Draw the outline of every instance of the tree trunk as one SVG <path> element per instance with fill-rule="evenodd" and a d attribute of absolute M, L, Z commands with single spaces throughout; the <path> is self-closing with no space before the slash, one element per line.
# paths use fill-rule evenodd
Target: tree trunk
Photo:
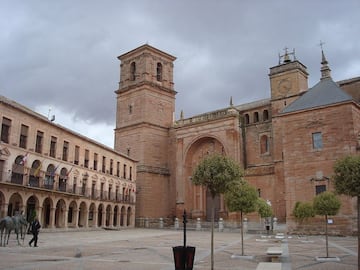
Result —
<path fill-rule="evenodd" d="M 241 222 L 241 242 L 242 252 L 242 256 L 244 256 L 244 248 L 243 233 L 243 213 L 241 210 L 240 214 Z"/>
<path fill-rule="evenodd" d="M 328 248 L 328 219 L 327 217 L 329 216 L 325 215 L 325 228 L 326 244 L 326 255 L 327 259 L 329 257 Z"/>
<path fill-rule="evenodd" d="M 215 197 L 212 197 L 212 201 L 211 218 L 211 270 L 214 270 L 214 226 L 215 208 Z"/>

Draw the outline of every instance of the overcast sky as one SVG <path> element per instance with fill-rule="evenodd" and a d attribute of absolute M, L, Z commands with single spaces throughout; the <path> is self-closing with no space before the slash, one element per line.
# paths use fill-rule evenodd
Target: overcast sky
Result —
<path fill-rule="evenodd" d="M 277 0 L 128 0 L 99 1 L 63 0 L 54 1 L 40 0 L 0 0 L 0 94 L 44 115 L 56 115 L 55 122 L 112 147 L 115 122 L 116 96 L 114 92 L 118 87 L 120 69 L 118 56 L 146 43 L 177 57 L 174 67 L 174 78 L 176 94 L 176 120 L 182 111 L 186 117 L 227 107 L 231 96 L 235 105 L 270 97 L 268 73 L 269 68 L 278 64 L 278 53 L 284 54 L 284 47 L 296 50 L 296 58 L 308 67 L 310 88 L 320 79 L 321 49 L 319 45 L 321 39 L 335 81 L 360 76 L 360 0 L 307 0 L 301 1 Z"/>

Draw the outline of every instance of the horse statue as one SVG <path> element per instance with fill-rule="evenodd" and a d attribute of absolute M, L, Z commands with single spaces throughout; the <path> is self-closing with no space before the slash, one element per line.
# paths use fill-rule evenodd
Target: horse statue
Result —
<path fill-rule="evenodd" d="M 23 241 L 24 242 L 26 231 L 27 225 L 28 223 L 24 215 L 20 214 L 16 214 L 16 215 L 11 217 L 7 216 L 1 219 L 0 222 L 1 239 L 0 246 L 4 246 L 8 244 L 9 239 L 11 231 L 14 230 L 16 235 L 17 235 L 17 241 L 20 246 L 19 235 L 20 232 L 20 237 Z M 5 231 L 5 236 L 4 234 Z"/>

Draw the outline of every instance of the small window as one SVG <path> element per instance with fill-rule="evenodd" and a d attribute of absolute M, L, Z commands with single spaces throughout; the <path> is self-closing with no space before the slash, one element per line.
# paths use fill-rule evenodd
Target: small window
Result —
<path fill-rule="evenodd" d="M 52 136 L 51 138 L 50 147 L 50 156 L 55 158 L 56 154 L 56 148 L 57 138 Z"/>
<path fill-rule="evenodd" d="M 254 121 L 255 123 L 259 122 L 259 113 L 258 112 L 254 112 Z"/>
<path fill-rule="evenodd" d="M 24 125 L 21 125 L 20 137 L 19 146 L 20 147 L 26 149 L 27 145 L 28 133 L 28 126 Z"/>
<path fill-rule="evenodd" d="M 326 185 L 317 185 L 315 188 L 316 195 L 317 195 L 326 191 Z"/>
<path fill-rule="evenodd" d="M 117 162 L 116 169 L 116 176 L 119 177 L 120 177 L 120 162 Z"/>
<path fill-rule="evenodd" d="M 157 64 L 157 71 L 156 69 L 157 73 L 157 77 L 156 75 L 157 81 L 162 81 L 162 65 L 159 61 Z"/>
<path fill-rule="evenodd" d="M 89 150 L 85 149 L 84 163 L 84 167 L 87 168 L 89 168 Z"/>
<path fill-rule="evenodd" d="M 130 66 L 130 79 L 131 81 L 135 81 L 136 75 L 136 63 L 134 62 L 132 62 Z"/>
<path fill-rule="evenodd" d="M 113 175 L 113 159 L 110 159 L 110 174 Z"/>
<path fill-rule="evenodd" d="M 108 199 L 112 200 L 113 199 L 112 190 L 112 186 L 113 185 L 109 184 L 108 189 Z"/>
<path fill-rule="evenodd" d="M 40 131 L 37 131 L 35 146 L 35 152 L 40 153 L 42 153 L 43 139 L 44 133 Z"/>
<path fill-rule="evenodd" d="M 75 146 L 74 162 L 74 164 L 79 165 L 79 158 L 80 148 L 79 146 Z"/>
<path fill-rule="evenodd" d="M 102 172 L 105 173 L 106 171 L 106 158 L 104 155 L 102 158 Z"/>
<path fill-rule="evenodd" d="M 7 118 L 3 117 L 2 121 L 1 132 L 1 141 L 5 143 L 9 143 L 10 131 L 11 124 L 11 120 Z"/>
<path fill-rule="evenodd" d="M 127 173 L 126 174 L 127 167 L 125 163 L 123 166 L 123 178 L 126 179 Z"/>
<path fill-rule="evenodd" d="M 260 153 L 263 154 L 268 153 L 269 151 L 269 141 L 268 136 L 264 135 L 262 135 L 260 139 Z"/>
<path fill-rule="evenodd" d="M 68 159 L 68 158 L 69 142 L 65 141 L 63 143 L 63 148 L 62 159 L 63 161 L 67 161 Z"/>
<path fill-rule="evenodd" d="M 312 134 L 313 149 L 322 149 L 323 147 L 322 134 L 321 132 L 317 132 Z"/>
<path fill-rule="evenodd" d="M 245 124 L 249 124 L 250 123 L 250 119 L 249 114 L 245 114 L 244 119 L 245 117 Z"/>
<path fill-rule="evenodd" d="M 269 120 L 269 114 L 268 110 L 264 110 L 263 113 L 263 121 L 265 121 Z"/>
<path fill-rule="evenodd" d="M 133 110 L 133 106 L 131 105 L 129 105 L 128 108 L 129 114 L 132 114 Z"/>
<path fill-rule="evenodd" d="M 96 153 L 94 153 L 93 168 L 93 170 L 97 170 L 98 162 L 98 154 Z"/>

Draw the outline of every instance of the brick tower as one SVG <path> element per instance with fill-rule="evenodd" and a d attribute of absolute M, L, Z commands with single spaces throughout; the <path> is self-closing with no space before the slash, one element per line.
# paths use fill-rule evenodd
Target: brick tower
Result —
<path fill-rule="evenodd" d="M 119 89 L 115 92 L 117 96 L 117 104 L 115 138 L 114 148 L 139 161 L 137 168 L 137 192 L 136 213 L 137 223 L 142 222 L 143 218 L 151 218 L 168 217 L 172 214 L 174 192 L 171 186 L 169 167 L 169 130 L 172 125 L 175 108 L 175 95 L 173 77 L 173 63 L 176 58 L 151 46 L 146 44 L 118 57 L 121 62 L 120 67 L 120 76 Z"/>
<path fill-rule="evenodd" d="M 289 53 L 286 48 L 284 55 L 279 56 L 279 65 L 270 68 L 270 75 L 269 73 L 270 80 L 271 92 L 272 114 L 274 116 L 276 115 L 283 109 L 293 101 L 299 97 L 302 93 L 308 89 L 308 75 L 307 68 L 300 62 L 296 59 L 295 55 L 295 51 Z M 291 55 L 294 58 L 291 61 Z"/>

